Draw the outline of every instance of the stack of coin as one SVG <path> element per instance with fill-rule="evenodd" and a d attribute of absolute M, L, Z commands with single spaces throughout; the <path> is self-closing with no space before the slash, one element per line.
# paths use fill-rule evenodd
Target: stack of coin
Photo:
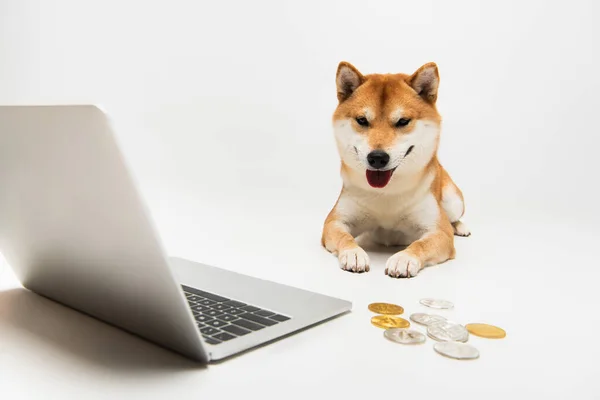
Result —
<path fill-rule="evenodd" d="M 391 316 L 394 315 L 400 315 L 404 313 L 404 309 L 400 306 L 388 303 L 371 303 L 368 308 L 371 311 L 381 315 L 372 316 L 371 323 L 377 327 L 386 329 L 391 328 L 406 328 L 410 326 L 410 322 L 402 318 Z"/>
<path fill-rule="evenodd" d="M 433 314 L 415 313 L 410 316 L 410 320 L 425 327 L 427 331 L 427 336 L 437 341 L 434 345 L 434 350 L 444 356 L 461 360 L 475 359 L 479 357 L 479 351 L 471 345 L 466 343 L 469 339 L 470 334 L 485 338 L 505 338 L 506 332 L 502 329 L 492 325 L 481 323 L 472 323 L 464 325 L 448 320 L 444 316 Z M 368 306 L 369 310 L 378 314 L 371 319 L 371 324 L 384 329 L 384 337 L 393 342 L 407 345 L 424 343 L 427 339 L 424 334 L 416 330 L 409 329 L 410 321 L 396 316 L 404 313 L 403 307 L 388 303 L 373 303 Z M 442 310 L 452 309 L 455 305 L 451 302 L 439 299 L 428 298 L 420 300 L 420 304 L 432 308 Z"/>
<path fill-rule="evenodd" d="M 403 318 L 394 316 L 404 314 L 404 309 L 400 306 L 388 303 L 373 303 L 368 306 L 369 310 L 378 314 L 380 314 L 371 318 L 371 323 L 375 326 L 385 329 L 384 333 L 384 337 L 394 342 L 404 344 L 417 344 L 425 341 L 425 336 L 421 333 L 407 328 L 411 326 L 409 321 Z"/>
<path fill-rule="evenodd" d="M 468 341 L 469 333 L 465 327 L 457 323 L 450 321 L 445 320 L 443 321 L 438 321 L 431 324 L 427 327 L 427 333 L 429 337 L 438 341 L 451 342 L 464 342 Z"/>

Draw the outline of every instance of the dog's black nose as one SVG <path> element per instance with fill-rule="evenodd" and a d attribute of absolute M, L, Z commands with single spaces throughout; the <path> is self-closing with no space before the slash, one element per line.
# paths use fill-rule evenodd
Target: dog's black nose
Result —
<path fill-rule="evenodd" d="M 376 150 L 371 152 L 367 155 L 367 160 L 370 166 L 376 169 L 381 169 L 385 167 L 389 162 L 390 158 L 389 154 L 384 151 L 380 150 Z"/>

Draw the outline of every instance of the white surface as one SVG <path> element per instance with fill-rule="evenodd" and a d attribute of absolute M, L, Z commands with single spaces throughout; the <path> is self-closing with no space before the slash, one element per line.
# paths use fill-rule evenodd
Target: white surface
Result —
<path fill-rule="evenodd" d="M 94 320 L 27 293 L 9 290 L 17 285 L 6 265 L 0 271 L 0 314 L 0 398 L 174 398 L 180 396 L 267 394 L 265 398 L 303 398 L 319 393 L 335 393 L 335 398 L 354 398 L 391 393 L 422 398 L 449 397 L 592 399 L 600 397 L 596 364 L 600 351 L 596 345 L 600 318 L 596 308 L 599 271 L 595 254 L 598 239 L 597 174 L 599 169 L 597 112 L 600 81 L 598 3 L 593 1 L 374 1 L 299 2 L 283 1 L 226 2 L 52 1 L 0 1 L 0 103 L 101 103 L 114 117 L 120 139 L 171 254 L 353 300 L 354 313 L 220 364 L 205 369 Z M 470 238 L 457 238 L 457 260 L 424 271 L 412 280 L 391 280 L 382 274 L 387 254 L 373 254 L 370 273 L 355 276 L 339 270 L 335 259 L 319 247 L 321 225 L 340 188 L 330 118 L 335 106 L 335 69 L 342 58 L 355 64 L 362 72 L 413 71 L 426 61 L 437 61 L 441 75 L 439 107 L 444 119 L 441 159 L 466 196 Z M 458 322 L 488 322 L 506 329 L 508 338 L 494 341 L 473 337 L 468 341 L 481 351 L 479 360 L 464 362 L 439 357 L 429 339 L 423 346 L 407 347 L 385 341 L 382 331 L 370 325 L 367 305 L 377 300 L 398 303 L 410 313 L 432 311 L 417 303 L 424 296 L 454 301 L 455 309 L 436 312 Z"/>

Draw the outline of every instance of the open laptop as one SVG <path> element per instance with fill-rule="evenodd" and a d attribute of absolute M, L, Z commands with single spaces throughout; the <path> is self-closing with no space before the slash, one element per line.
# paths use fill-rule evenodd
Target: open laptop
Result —
<path fill-rule="evenodd" d="M 221 359 L 326 320 L 350 310 L 350 302 L 181 259 L 167 257 L 152 222 L 116 142 L 109 119 L 97 106 L 0 106 L 0 250 L 25 288 L 118 327 L 193 359 L 205 362 Z"/>

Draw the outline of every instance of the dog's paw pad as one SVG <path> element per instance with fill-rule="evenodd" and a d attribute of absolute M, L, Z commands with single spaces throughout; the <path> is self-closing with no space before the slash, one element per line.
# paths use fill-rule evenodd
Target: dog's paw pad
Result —
<path fill-rule="evenodd" d="M 369 258 L 366 252 L 360 247 L 357 247 L 352 249 L 341 251 L 338 257 L 341 269 L 351 272 L 364 272 L 369 271 Z"/>
<path fill-rule="evenodd" d="M 395 254 L 387 260 L 385 274 L 394 278 L 407 278 L 416 276 L 422 267 L 420 260 L 404 251 L 402 251 Z"/>
<path fill-rule="evenodd" d="M 454 233 L 456 236 L 467 237 L 471 235 L 471 233 L 469 229 L 463 222 L 459 221 L 456 222 L 451 225 L 453 225 Z"/>

